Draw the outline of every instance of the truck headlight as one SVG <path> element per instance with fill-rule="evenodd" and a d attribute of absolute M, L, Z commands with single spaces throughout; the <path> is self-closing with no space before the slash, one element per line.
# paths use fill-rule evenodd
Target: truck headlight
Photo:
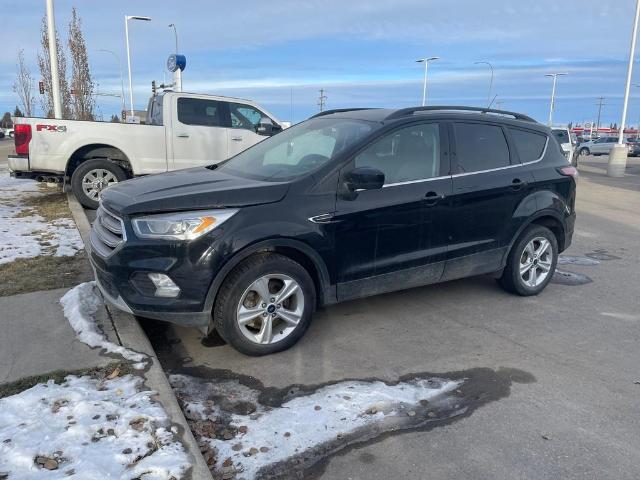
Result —
<path fill-rule="evenodd" d="M 238 212 L 238 209 L 220 209 L 218 210 L 183 212 L 145 216 L 133 219 L 132 225 L 136 235 L 140 238 L 184 240 L 194 240 L 204 235 L 219 226 Z"/>

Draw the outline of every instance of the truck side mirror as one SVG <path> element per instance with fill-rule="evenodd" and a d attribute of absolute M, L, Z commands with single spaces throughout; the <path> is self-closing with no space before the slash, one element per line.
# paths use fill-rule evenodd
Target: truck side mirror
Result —
<path fill-rule="evenodd" d="M 267 117 L 262 117 L 259 122 L 257 126 L 256 131 L 259 135 L 269 136 L 273 135 L 274 131 L 274 125 L 271 119 Z"/>

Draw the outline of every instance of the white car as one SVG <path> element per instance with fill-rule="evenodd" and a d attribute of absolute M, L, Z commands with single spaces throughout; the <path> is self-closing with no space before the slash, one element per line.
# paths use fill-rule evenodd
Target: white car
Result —
<path fill-rule="evenodd" d="M 14 138 L 14 129 L 12 128 L 7 128 L 5 129 L 4 130 L 4 135 L 8 138 Z"/>
<path fill-rule="evenodd" d="M 600 155 L 608 155 L 613 147 L 618 143 L 619 137 L 617 136 L 603 136 L 597 139 L 582 143 L 579 147 L 579 154 L 584 156 L 589 155 L 599 156 Z"/>
<path fill-rule="evenodd" d="M 71 189 L 81 204 L 89 208 L 97 208 L 100 194 L 104 188 L 132 177 L 222 162 L 283 129 L 284 125 L 265 109 L 252 101 L 235 98 L 191 93 L 165 92 L 151 97 L 147 113 L 146 124 L 111 123 L 37 118 L 14 118 L 16 155 L 9 155 L 9 167 L 13 177 L 32 178 L 41 181 L 70 183 Z"/>
<path fill-rule="evenodd" d="M 553 127 L 552 132 L 555 137 L 558 141 L 566 158 L 571 162 L 574 156 L 574 144 L 572 135 L 569 129 L 565 127 Z"/>

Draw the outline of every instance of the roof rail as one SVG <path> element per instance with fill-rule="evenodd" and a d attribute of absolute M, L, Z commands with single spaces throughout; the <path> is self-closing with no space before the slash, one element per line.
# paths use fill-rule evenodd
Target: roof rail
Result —
<path fill-rule="evenodd" d="M 385 120 L 395 119 L 415 114 L 416 112 L 427 111 L 449 110 L 454 111 L 470 111 L 484 113 L 491 113 L 511 116 L 516 119 L 531 122 L 537 123 L 534 119 L 526 115 L 520 113 L 502 110 L 478 107 L 460 106 L 423 106 L 419 107 L 413 107 L 396 110 L 386 117 Z"/>
<path fill-rule="evenodd" d="M 367 110 L 374 109 L 371 107 L 367 107 L 363 108 L 348 108 L 334 109 L 322 111 L 308 118 L 310 119 L 319 117 L 331 114 L 344 112 L 355 111 Z"/>

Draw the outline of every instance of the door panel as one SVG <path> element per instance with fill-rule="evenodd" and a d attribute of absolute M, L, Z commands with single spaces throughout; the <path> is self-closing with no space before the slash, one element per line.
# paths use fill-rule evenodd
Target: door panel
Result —
<path fill-rule="evenodd" d="M 227 130 L 225 120 L 225 113 L 226 107 L 224 103 L 215 100 L 186 97 L 179 97 L 174 100 L 173 111 L 172 145 L 173 155 L 173 169 L 180 169 L 217 163 L 228 158 L 228 147 Z"/>
<path fill-rule="evenodd" d="M 262 135 L 257 133 L 259 124 L 261 118 L 265 117 L 269 118 L 265 113 L 250 105 L 229 102 L 230 126 L 228 130 L 228 141 L 229 157 L 233 156 L 269 137 L 267 135 Z"/>
<path fill-rule="evenodd" d="M 338 274 L 338 296 L 341 300 L 431 283 L 440 279 L 444 265 L 447 237 L 444 227 L 446 220 L 444 200 L 451 190 L 446 142 L 440 140 L 442 132 L 439 123 L 417 124 L 391 132 L 360 153 L 349 165 L 343 169 L 336 209 L 336 263 Z M 345 186 L 347 173 L 354 168 L 365 166 L 380 169 L 386 174 L 385 186 L 377 190 L 350 192 Z"/>
<path fill-rule="evenodd" d="M 453 155 L 453 190 L 450 200 L 451 218 L 449 229 L 450 239 L 444 276 L 446 280 L 499 269 L 503 255 L 509 242 L 508 235 L 516 208 L 532 188 L 533 176 L 527 167 L 517 163 L 517 157 L 511 153 L 503 130 L 499 125 L 466 124 L 462 129 L 458 123 L 451 127 L 455 143 Z"/>

